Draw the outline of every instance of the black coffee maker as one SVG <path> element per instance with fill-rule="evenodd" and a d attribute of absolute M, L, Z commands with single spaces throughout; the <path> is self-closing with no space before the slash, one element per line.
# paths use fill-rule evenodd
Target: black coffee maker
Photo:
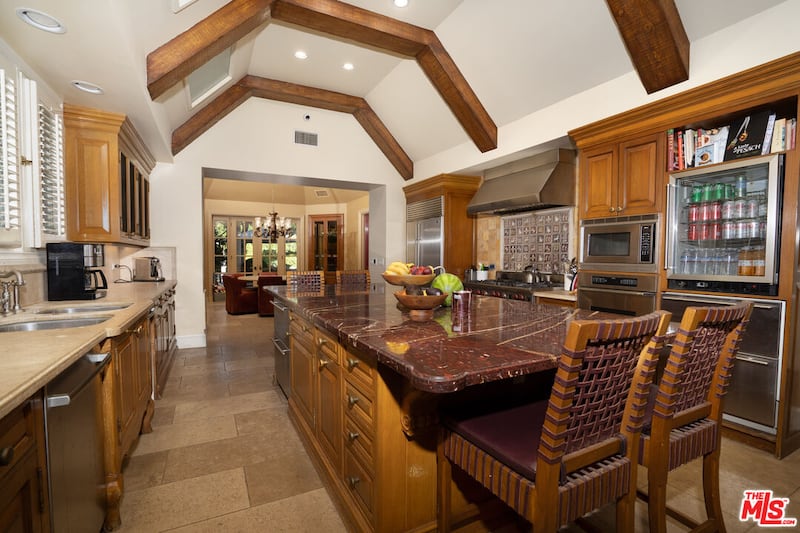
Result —
<path fill-rule="evenodd" d="M 104 296 L 108 287 L 105 275 L 98 267 L 104 266 L 104 244 L 59 243 L 47 243 L 47 263 L 48 301 L 75 300 L 87 300 L 100 298 Z"/>

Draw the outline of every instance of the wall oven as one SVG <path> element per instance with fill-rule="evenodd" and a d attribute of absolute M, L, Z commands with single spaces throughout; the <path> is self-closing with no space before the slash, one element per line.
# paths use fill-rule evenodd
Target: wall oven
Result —
<path fill-rule="evenodd" d="M 646 274 L 613 274 L 585 272 L 578 272 L 578 291 L 577 302 L 579 308 L 635 316 L 643 315 L 654 311 L 656 307 L 658 276 Z"/>
<path fill-rule="evenodd" d="M 641 216 L 621 217 L 585 220 L 581 222 L 581 269 L 656 273 L 658 268 L 658 233 L 660 221 L 659 215 L 645 215 Z"/>
<path fill-rule="evenodd" d="M 778 403 L 780 396 L 780 374 L 786 303 L 784 301 L 747 298 L 754 306 L 750 319 L 740 343 L 739 350 L 735 360 L 730 383 L 723 405 L 724 419 L 773 435 L 777 434 Z M 734 305 L 743 299 L 738 298 L 676 293 L 663 293 L 661 308 L 672 313 L 672 321 L 679 322 L 686 308 L 690 306 Z"/>

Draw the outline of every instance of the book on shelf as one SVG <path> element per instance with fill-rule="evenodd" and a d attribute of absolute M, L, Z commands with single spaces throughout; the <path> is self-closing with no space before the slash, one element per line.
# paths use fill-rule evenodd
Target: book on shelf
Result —
<path fill-rule="evenodd" d="M 696 146 L 696 140 L 697 132 L 693 129 L 686 129 L 684 132 L 684 168 L 690 168 L 694 166 L 694 158 Z"/>
<path fill-rule="evenodd" d="M 703 129 L 696 130 L 696 135 L 694 161 L 694 166 L 703 166 L 709 164 L 718 163 L 723 161 L 729 132 L 729 126 L 724 126 L 719 128 Z"/>
<path fill-rule="evenodd" d="M 795 148 L 796 134 L 796 118 L 792 118 L 787 120 L 786 133 L 786 149 L 790 150 Z"/>
<path fill-rule="evenodd" d="M 684 151 L 684 145 L 683 130 L 678 130 L 676 135 L 677 157 L 677 161 L 676 170 L 685 170 Z"/>
<path fill-rule="evenodd" d="M 769 111 L 755 113 L 740 117 L 733 121 L 729 129 L 727 143 L 724 154 L 724 160 L 729 160 L 761 154 L 765 138 L 768 123 L 775 120 L 774 114 Z"/>
<path fill-rule="evenodd" d="M 771 141 L 774 129 L 774 123 L 776 119 L 776 115 L 774 113 L 769 116 L 769 118 L 762 145 L 761 155 L 765 155 L 770 153 L 771 145 Z"/>
<path fill-rule="evenodd" d="M 781 118 L 776 120 L 774 126 L 770 152 L 773 153 L 784 151 L 786 148 L 786 118 Z"/>
<path fill-rule="evenodd" d="M 667 171 L 675 170 L 675 130 L 671 128 L 667 130 Z"/>

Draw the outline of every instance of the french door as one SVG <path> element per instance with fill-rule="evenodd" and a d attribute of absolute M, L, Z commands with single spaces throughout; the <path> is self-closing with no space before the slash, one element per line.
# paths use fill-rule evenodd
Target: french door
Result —
<path fill-rule="evenodd" d="M 308 262 L 309 270 L 320 270 L 324 272 L 326 284 L 335 284 L 336 270 L 341 270 L 344 262 L 343 253 L 343 214 L 331 214 L 327 215 L 309 215 L 309 239 Z"/>

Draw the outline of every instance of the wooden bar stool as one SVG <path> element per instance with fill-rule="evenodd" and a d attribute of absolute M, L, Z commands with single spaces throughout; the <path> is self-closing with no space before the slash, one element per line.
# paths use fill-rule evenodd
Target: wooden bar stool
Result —
<path fill-rule="evenodd" d="M 318 291 L 325 286 L 324 271 L 296 271 L 288 270 L 286 276 L 287 286 L 291 289 L 299 291 L 303 291 L 314 292 Z"/>
<path fill-rule="evenodd" d="M 370 285 L 370 274 L 368 270 L 356 270 L 348 271 L 336 270 L 336 285 L 358 288 L 368 288 Z"/>
<path fill-rule="evenodd" d="M 617 531 L 633 531 L 637 458 L 639 454 L 640 433 L 650 387 L 671 314 L 661 310 L 641 317 L 612 320 L 570 322 L 549 400 L 537 401 L 485 414 L 442 415 L 443 425 L 438 448 L 438 525 L 440 531 L 450 531 L 452 467 L 457 467 L 476 480 L 532 524 L 535 532 L 551 532 L 609 503 L 617 504 Z"/>
<path fill-rule="evenodd" d="M 652 386 L 642 437 L 639 462 L 648 469 L 648 495 L 639 492 L 639 496 L 648 501 L 650 532 L 666 532 L 666 513 L 672 516 L 688 527 L 705 531 L 725 531 L 720 502 L 719 481 L 719 464 L 721 437 L 722 404 L 740 339 L 752 310 L 752 302 L 743 302 L 735 306 L 707 307 L 688 307 L 684 313 L 664 370 L 660 383 Z M 688 517 L 666 506 L 667 477 L 670 471 L 690 461 L 703 457 L 703 489 L 707 520 L 700 524 Z"/>

